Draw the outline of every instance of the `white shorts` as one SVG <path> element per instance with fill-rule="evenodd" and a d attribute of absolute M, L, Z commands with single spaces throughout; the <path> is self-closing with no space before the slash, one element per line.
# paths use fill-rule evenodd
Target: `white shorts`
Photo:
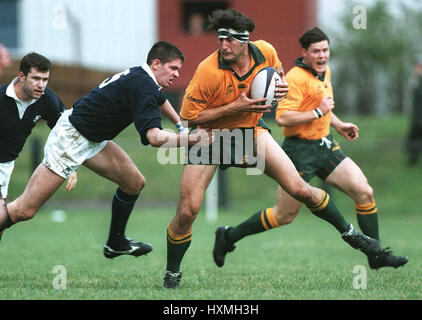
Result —
<path fill-rule="evenodd" d="M 93 157 L 101 151 L 106 145 L 108 141 L 103 141 L 98 143 L 90 141 L 83 137 L 69 121 L 69 117 L 73 111 L 71 109 L 63 112 L 63 113 L 49 135 L 44 150 L 44 155 L 43 164 L 45 165 L 54 172 L 65 179 L 67 179 L 84 161 Z"/>
<path fill-rule="evenodd" d="M 13 160 L 8 162 L 2 163 L 0 163 L 0 193 L 1 197 L 0 198 L 6 198 L 8 194 L 8 187 L 13 170 L 15 161 Z"/>

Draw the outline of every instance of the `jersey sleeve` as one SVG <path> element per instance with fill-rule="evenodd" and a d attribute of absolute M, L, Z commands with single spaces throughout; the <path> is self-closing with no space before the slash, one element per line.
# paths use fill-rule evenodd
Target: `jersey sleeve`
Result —
<path fill-rule="evenodd" d="M 159 90 L 158 95 L 158 105 L 160 106 L 165 103 L 167 99 L 166 95 L 161 91 L 163 90 Z"/>
<path fill-rule="evenodd" d="M 276 50 L 273 45 L 268 42 L 264 40 L 258 40 L 254 43 L 260 48 L 261 51 L 264 55 L 267 60 L 268 64 L 268 66 L 272 66 L 274 68 L 278 70 L 283 69 L 282 64 L 279 58 Z"/>
<path fill-rule="evenodd" d="M 290 72 L 286 76 L 286 80 L 289 87 L 289 91 L 285 99 L 281 100 L 278 104 L 276 111 L 276 119 L 280 117 L 285 111 L 289 110 L 293 111 L 297 111 L 301 105 L 303 100 L 303 91 L 302 93 L 303 88 L 306 84 L 299 81 L 297 77 L 293 76 Z"/>
<path fill-rule="evenodd" d="M 219 79 L 217 75 L 210 70 L 210 68 L 203 68 L 199 67 L 196 71 L 192 79 L 187 88 L 183 99 L 181 108 L 180 113 L 181 117 L 188 120 L 195 119 L 201 111 L 205 110 L 212 102 L 213 97 L 213 93 L 217 90 L 214 89 L 219 87 Z"/>
<path fill-rule="evenodd" d="M 282 64 L 275 49 L 270 43 L 266 42 L 265 42 L 269 50 L 269 55 L 268 55 L 271 62 L 270 63 L 276 70 L 282 69 Z"/>
<path fill-rule="evenodd" d="M 54 127 L 57 121 L 61 115 L 62 113 L 66 108 L 64 104 L 58 96 L 50 89 L 48 89 L 46 93 L 48 95 L 47 102 L 47 106 L 46 111 L 43 117 L 47 122 L 48 125 L 50 129 Z"/>
<path fill-rule="evenodd" d="M 133 79 L 128 86 L 129 93 L 133 98 L 133 102 L 130 107 L 130 112 L 135 126 L 141 138 L 142 145 L 148 145 L 149 142 L 146 136 L 149 129 L 157 127 L 157 128 L 162 129 L 161 120 L 161 112 L 159 106 L 165 96 L 160 92 L 155 84 L 141 86 L 137 85 L 136 79 Z"/>

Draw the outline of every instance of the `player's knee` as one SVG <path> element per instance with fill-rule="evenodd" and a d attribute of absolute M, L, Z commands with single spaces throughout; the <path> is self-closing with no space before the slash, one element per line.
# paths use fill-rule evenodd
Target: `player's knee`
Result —
<path fill-rule="evenodd" d="M 289 190 L 290 195 L 297 200 L 303 203 L 308 203 L 312 202 L 312 194 L 311 189 L 308 184 L 304 183 L 302 183 L 297 185 L 293 185 Z"/>
<path fill-rule="evenodd" d="M 143 189 L 146 185 L 146 180 L 144 176 L 141 173 L 137 173 L 139 174 L 133 176 L 130 182 L 125 189 L 126 191 L 127 192 L 131 194 L 139 194 Z"/>
<path fill-rule="evenodd" d="M 374 193 L 372 187 L 368 184 L 362 186 L 361 187 L 358 194 L 354 197 L 357 199 L 354 199 L 360 203 L 366 203 L 373 202 L 374 200 Z"/>
<path fill-rule="evenodd" d="M 200 206 L 196 205 L 193 203 L 189 201 L 184 201 L 179 207 L 178 213 L 179 219 L 182 224 L 189 224 L 193 222 L 196 218 L 200 209 Z"/>
<path fill-rule="evenodd" d="M 146 180 L 145 178 L 141 173 L 139 177 L 138 177 L 136 186 L 138 193 L 140 193 L 146 185 Z"/>
<path fill-rule="evenodd" d="M 30 207 L 29 208 L 25 208 L 16 212 L 16 213 L 13 218 L 14 218 L 15 222 L 17 222 L 26 221 L 31 219 L 34 217 L 38 210 L 38 208 Z"/>

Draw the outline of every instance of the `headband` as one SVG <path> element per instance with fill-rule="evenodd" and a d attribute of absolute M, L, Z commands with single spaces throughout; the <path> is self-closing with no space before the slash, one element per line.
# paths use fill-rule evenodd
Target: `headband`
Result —
<path fill-rule="evenodd" d="M 218 39 L 225 39 L 230 37 L 240 42 L 242 42 L 247 43 L 249 40 L 249 33 L 248 31 L 240 32 L 230 28 L 228 29 L 224 28 L 220 28 L 219 30 L 218 28 Z"/>

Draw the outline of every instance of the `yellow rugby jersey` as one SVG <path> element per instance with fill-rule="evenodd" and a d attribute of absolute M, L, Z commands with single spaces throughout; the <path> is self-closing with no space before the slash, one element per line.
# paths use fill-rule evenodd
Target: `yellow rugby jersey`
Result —
<path fill-rule="evenodd" d="M 210 108 L 217 108 L 232 102 L 236 100 L 244 90 L 246 84 L 250 86 L 256 74 L 264 67 L 273 67 L 277 69 L 281 68 L 281 63 L 273 46 L 264 40 L 249 42 L 249 51 L 252 57 L 252 66 L 248 73 L 240 77 L 221 59 L 218 50 L 213 53 L 200 63 L 193 76 L 185 92 L 180 113 L 181 117 L 188 120 L 195 119 L 201 111 Z M 245 127 L 255 127 L 263 113 L 243 112 L 215 120 L 200 126 L 202 128 L 231 129 Z"/>
<path fill-rule="evenodd" d="M 289 92 L 286 98 L 279 102 L 276 111 L 276 118 L 279 118 L 286 110 L 299 111 L 309 111 L 318 107 L 320 102 L 325 96 L 329 96 L 333 97 L 333 91 L 331 83 L 331 73 L 328 65 L 325 72 L 320 78 L 310 70 L 305 67 L 298 58 L 295 62 L 296 66 L 289 71 L 286 76 L 286 80 L 289 86 Z M 282 128 L 283 136 L 290 137 L 295 136 L 299 138 L 313 140 L 320 139 L 328 135 L 330 130 L 331 111 L 324 116 L 315 120 L 295 126 Z"/>

